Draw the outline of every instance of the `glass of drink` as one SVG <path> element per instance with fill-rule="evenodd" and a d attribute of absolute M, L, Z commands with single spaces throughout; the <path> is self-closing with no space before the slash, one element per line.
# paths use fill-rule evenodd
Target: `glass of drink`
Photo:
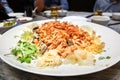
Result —
<path fill-rule="evenodd" d="M 25 9 L 25 15 L 28 17 L 32 17 L 33 13 L 32 15 L 32 7 L 30 6 L 26 6 Z"/>
<path fill-rule="evenodd" d="M 57 13 L 58 10 L 56 6 L 52 6 L 51 9 L 51 15 L 53 18 L 54 16 L 56 20 L 58 16 L 58 11 Z"/>
<path fill-rule="evenodd" d="M 96 10 L 94 13 L 95 16 L 102 16 L 102 12 L 104 11 L 101 10 Z"/>

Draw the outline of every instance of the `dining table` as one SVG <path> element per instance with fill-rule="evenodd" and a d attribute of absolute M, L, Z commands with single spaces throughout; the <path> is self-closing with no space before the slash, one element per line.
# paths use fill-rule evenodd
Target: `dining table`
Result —
<path fill-rule="evenodd" d="M 12 67 L 6 63 L 1 59 L 0 60 L 0 80 L 120 80 L 120 62 L 119 62 L 116 64 L 104 70 L 89 74 L 84 75 L 70 76 L 54 76 L 35 74 L 27 72 L 17 69 L 13 67 Z M 120 33 L 120 24 L 114 24 L 116 23 L 120 23 L 120 21 L 116 21 L 111 19 L 108 25 L 109 26 L 104 26 L 110 28 L 117 32 L 119 35 Z M 68 11 L 66 16 L 79 16 L 86 17 L 92 14 L 92 12 L 88 12 Z M 41 15 L 41 12 L 40 14 L 36 14 L 36 16 L 34 17 L 32 21 L 45 20 L 51 19 L 51 18 Z M 4 30 L 6 29 L 2 30 L 4 29 L 0 29 L 0 33 L 1 35 L 5 33 L 5 32 L 10 29 L 8 29 Z M 14 27 L 16 27 L 22 24 L 25 24 L 23 23 L 18 23 L 17 26 Z M 61 19 L 62 18 L 64 17 L 57 17 Z M 90 19 L 90 18 L 91 17 L 87 18 Z M 110 36 L 109 34 L 108 36 Z"/>

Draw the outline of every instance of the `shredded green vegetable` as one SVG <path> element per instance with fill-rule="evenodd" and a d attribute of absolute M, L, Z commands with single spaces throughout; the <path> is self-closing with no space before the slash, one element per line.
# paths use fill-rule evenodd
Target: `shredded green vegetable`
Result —
<path fill-rule="evenodd" d="M 107 57 L 101 56 L 98 58 L 99 60 L 110 59 L 112 57 L 109 56 L 105 56 Z"/>
<path fill-rule="evenodd" d="M 33 32 L 29 31 L 25 31 L 21 36 L 22 39 L 28 41 L 30 41 L 33 37 Z"/>
<path fill-rule="evenodd" d="M 102 56 L 101 56 L 97 59 L 102 60 L 106 58 Z"/>
<path fill-rule="evenodd" d="M 34 59 L 37 55 L 38 50 L 36 46 L 28 42 L 25 42 L 20 40 L 17 44 L 18 45 L 14 48 L 13 48 L 11 52 L 13 53 L 13 56 L 14 54 L 17 58 L 17 60 L 20 60 L 18 61 L 23 62 L 30 63 L 32 59 Z"/>
<path fill-rule="evenodd" d="M 108 56 L 107 55 L 106 59 L 110 59 L 112 57 Z"/>

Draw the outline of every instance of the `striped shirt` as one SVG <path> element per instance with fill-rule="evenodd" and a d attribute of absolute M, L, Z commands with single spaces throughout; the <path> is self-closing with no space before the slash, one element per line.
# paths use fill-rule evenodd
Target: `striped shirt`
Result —
<path fill-rule="evenodd" d="M 94 11 L 98 10 L 102 10 L 104 12 L 120 12 L 120 0 L 117 1 L 119 2 L 115 3 L 114 3 L 110 0 L 97 0 L 94 7 Z"/>

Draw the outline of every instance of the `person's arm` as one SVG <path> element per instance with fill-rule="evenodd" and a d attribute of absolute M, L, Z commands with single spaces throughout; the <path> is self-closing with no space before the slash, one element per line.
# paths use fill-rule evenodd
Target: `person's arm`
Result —
<path fill-rule="evenodd" d="M 101 10 L 100 8 L 101 2 L 101 0 L 97 0 L 95 3 L 93 11 L 96 12 L 94 11 Z"/>
<path fill-rule="evenodd" d="M 37 12 L 41 12 L 44 8 L 44 0 L 36 0 L 35 3 L 35 7 L 37 7 Z"/>
<path fill-rule="evenodd" d="M 9 7 L 9 6 L 7 1 L 5 0 L 1 0 L 1 4 L 2 4 L 6 11 L 6 13 L 10 13 L 14 11 Z"/>
<path fill-rule="evenodd" d="M 59 0 L 61 1 L 61 5 L 60 5 L 62 9 L 68 10 L 69 9 L 69 5 L 67 0 Z"/>

